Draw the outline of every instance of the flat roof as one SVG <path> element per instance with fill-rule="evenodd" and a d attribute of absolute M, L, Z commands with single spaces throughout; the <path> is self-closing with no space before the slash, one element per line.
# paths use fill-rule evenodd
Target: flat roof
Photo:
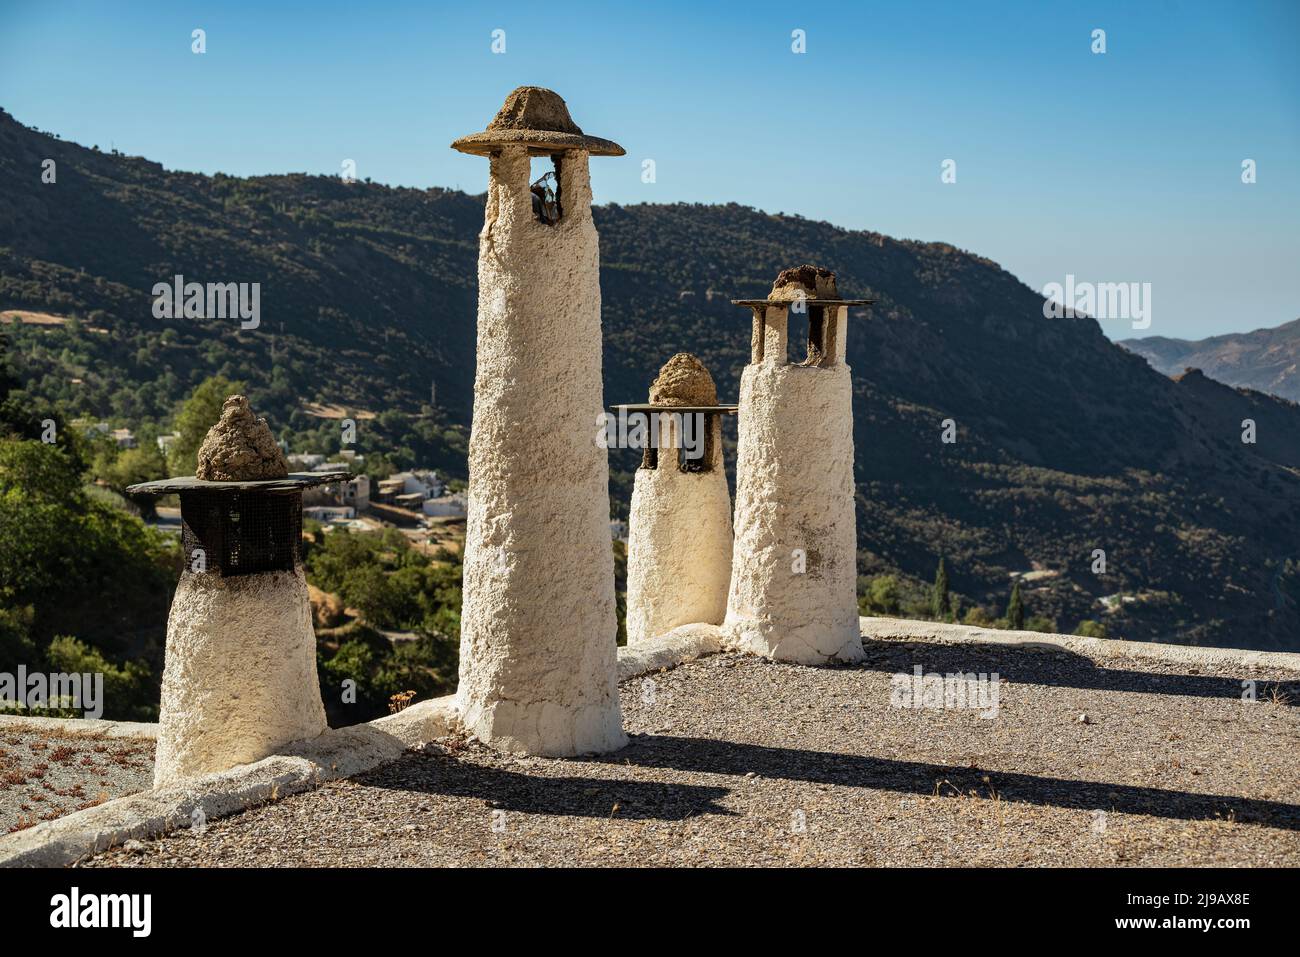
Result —
<path fill-rule="evenodd" d="M 801 303 L 807 306 L 867 306 L 875 304 L 878 300 L 870 299 L 826 299 L 804 298 L 802 299 L 778 300 L 768 299 L 743 299 L 731 300 L 732 304 L 752 307 L 783 306 L 789 306 L 795 303 Z"/>
<path fill-rule="evenodd" d="M 310 472 L 290 473 L 287 477 L 267 480 L 235 481 L 216 481 L 202 480 L 194 476 L 176 477 L 128 486 L 126 492 L 130 494 L 164 494 L 191 491 L 234 491 L 253 490 L 272 494 L 297 491 L 307 487 L 352 479 L 355 474 L 345 471 L 333 472 Z"/>
<path fill-rule="evenodd" d="M 681 406 L 646 403 L 613 404 L 609 407 L 611 410 L 629 412 L 661 412 L 733 414 L 739 409 L 737 404 L 724 404 L 709 406 Z"/>

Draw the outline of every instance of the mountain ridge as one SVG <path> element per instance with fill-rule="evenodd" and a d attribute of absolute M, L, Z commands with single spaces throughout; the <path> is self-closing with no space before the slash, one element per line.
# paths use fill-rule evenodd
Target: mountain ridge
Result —
<path fill-rule="evenodd" d="M 1300 402 L 1300 318 L 1278 326 L 1262 328 L 1243 333 L 1228 333 L 1195 340 L 1159 337 L 1120 340 L 1117 344 L 1145 358 L 1160 372 L 1172 376 L 1187 368 L 1198 368 L 1208 376 L 1231 386 L 1244 387 Z"/>

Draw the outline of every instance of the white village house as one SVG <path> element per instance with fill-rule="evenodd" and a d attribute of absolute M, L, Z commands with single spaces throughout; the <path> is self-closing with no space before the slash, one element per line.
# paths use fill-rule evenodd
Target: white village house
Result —
<path fill-rule="evenodd" d="M 350 506 L 330 505 L 305 505 L 303 509 L 303 516 L 326 524 L 335 522 L 353 520 L 356 516 L 356 509 Z"/>
<path fill-rule="evenodd" d="M 425 516 L 443 518 L 466 518 L 468 510 L 468 504 L 466 492 L 459 492 L 424 500 L 422 507 L 422 511 Z"/>
<path fill-rule="evenodd" d="M 426 499 L 436 498 L 443 494 L 445 486 L 435 470 L 414 470 L 394 473 L 385 481 L 389 483 L 401 482 L 397 495 L 419 495 Z"/>

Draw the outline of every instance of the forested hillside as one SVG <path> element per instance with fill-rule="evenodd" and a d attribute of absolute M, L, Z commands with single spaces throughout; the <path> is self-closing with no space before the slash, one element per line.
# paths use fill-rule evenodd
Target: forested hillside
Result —
<path fill-rule="evenodd" d="M 1031 613 L 1065 630 L 1095 618 L 1115 637 L 1300 650 L 1300 409 L 1293 403 L 1196 379 L 1171 380 L 1106 338 L 1092 319 L 1044 319 L 1039 295 L 991 261 L 943 244 L 909 242 L 733 205 L 600 206 L 606 400 L 641 401 L 659 365 L 676 351 L 694 351 L 711 367 L 723 399 L 733 399 L 748 349 L 748 313 L 728 300 L 765 294 L 779 269 L 809 261 L 836 270 L 842 295 L 878 298 L 870 314 L 852 317 L 847 350 L 854 373 L 861 575 L 896 581 L 881 600 L 906 613 L 941 557 L 970 620 L 1000 614 L 1018 577 Z M 70 144 L 21 126 L 6 114 L 0 116 L 0 310 L 26 310 L 34 316 L 4 325 L 19 382 L 30 401 L 124 425 L 163 428 L 196 385 L 214 374 L 245 384 L 255 407 L 283 434 L 326 443 L 338 423 L 320 416 L 322 407 L 359 417 L 359 447 L 399 465 L 428 464 L 461 471 L 472 397 L 477 243 L 484 199 L 452 191 L 403 189 L 294 174 L 243 179 L 164 171 L 157 163 Z M 261 283 L 261 326 L 243 331 L 236 320 L 155 319 L 150 290 L 178 273 L 191 281 Z M 625 506 L 632 457 L 615 456 L 615 510 Z M 45 158 L 56 161 L 57 182 L 40 181 Z M 957 442 L 941 442 L 944 419 L 955 421 Z M 1257 422 L 1253 443 L 1242 442 L 1244 419 Z"/>

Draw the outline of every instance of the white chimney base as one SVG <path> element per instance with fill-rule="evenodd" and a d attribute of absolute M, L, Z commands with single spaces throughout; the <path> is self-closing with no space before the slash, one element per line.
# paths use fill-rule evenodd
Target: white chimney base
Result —
<path fill-rule="evenodd" d="M 745 367 L 741 382 L 734 548 L 728 609 L 723 628 L 724 645 L 780 661 L 813 665 L 859 661 L 865 658 L 859 631 L 856 591 L 856 546 L 850 368 L 842 363 L 826 368 L 762 362 Z"/>
<path fill-rule="evenodd" d="M 154 781 L 155 789 L 262 759 L 291 741 L 316 737 L 327 729 L 317 676 L 316 647 L 307 588 L 302 569 L 223 577 L 218 572 L 182 574 L 169 615 Z"/>
<path fill-rule="evenodd" d="M 640 468 L 636 471 L 630 510 L 627 573 L 627 639 L 630 646 L 656 638 L 680 626 L 695 623 L 721 624 L 725 616 L 732 555 L 731 501 L 720 450 L 716 453 L 717 466 L 707 473 L 682 473 L 677 466 L 675 448 L 661 449 L 657 469 Z"/>

